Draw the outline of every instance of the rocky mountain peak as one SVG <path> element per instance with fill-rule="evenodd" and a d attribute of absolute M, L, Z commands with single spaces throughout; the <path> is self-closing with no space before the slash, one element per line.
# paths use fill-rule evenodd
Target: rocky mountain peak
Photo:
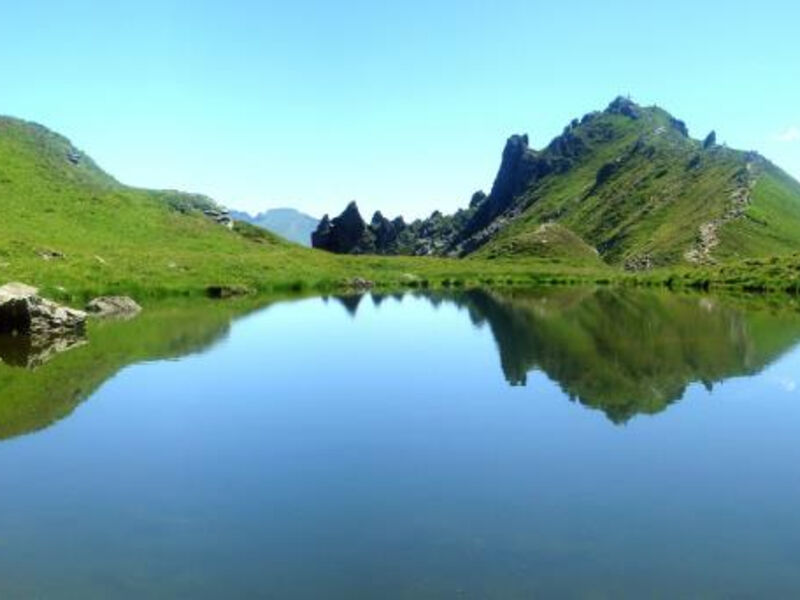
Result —
<path fill-rule="evenodd" d="M 339 216 L 331 220 L 328 215 L 324 216 L 317 228 L 312 234 L 312 243 L 314 247 L 338 253 L 347 253 L 358 244 L 365 232 L 367 226 L 360 214 L 356 203 L 352 200 Z"/>
<path fill-rule="evenodd" d="M 621 96 L 618 97 L 612 101 L 605 111 L 608 114 L 613 114 L 625 116 L 634 119 L 639 119 L 641 115 L 641 110 L 639 106 L 629 98 Z"/>

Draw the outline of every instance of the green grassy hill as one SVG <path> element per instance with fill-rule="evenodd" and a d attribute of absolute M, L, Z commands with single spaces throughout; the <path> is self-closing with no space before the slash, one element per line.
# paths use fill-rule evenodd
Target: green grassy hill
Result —
<path fill-rule="evenodd" d="M 407 224 L 400 218 L 390 222 L 377 213 L 367 224 L 353 203 L 337 218 L 323 220 L 315 236 L 315 247 L 343 254 L 403 254 L 471 257 L 487 259 L 537 257 L 585 262 L 599 255 L 605 264 L 631 271 L 646 271 L 659 267 L 683 265 L 706 266 L 737 259 L 784 255 L 800 251 L 800 184 L 755 152 L 737 151 L 718 144 L 713 131 L 701 141 L 691 138 L 686 124 L 659 107 L 642 107 L 627 99 L 618 97 L 605 109 L 574 120 L 542 150 L 530 149 L 527 135 L 514 135 L 509 138 L 490 194 L 475 193 L 468 207 L 448 216 L 435 211 L 430 218 Z"/>
<path fill-rule="evenodd" d="M 557 223 L 544 223 L 507 239 L 501 240 L 486 251 L 487 257 L 493 259 L 499 257 L 534 257 L 557 258 L 598 266 L 602 264 L 598 251 L 584 242 L 581 238 L 569 229 Z"/>
<path fill-rule="evenodd" d="M 296 252 L 294 247 L 267 233 L 259 233 L 255 241 L 231 232 L 207 219 L 199 209 L 209 207 L 210 200 L 176 192 L 139 190 L 121 185 L 98 168 L 90 158 L 74 148 L 69 141 L 38 125 L 3 117 L 0 121 L 0 209 L 4 213 L 0 225 L 0 280 L 19 279 L 51 288 L 77 289 L 93 288 L 184 287 L 188 279 L 198 285 L 229 280 L 231 272 L 241 266 L 277 271 L 276 278 L 289 277 Z M 242 283 L 249 278 L 244 269 Z"/>
<path fill-rule="evenodd" d="M 508 204 L 483 227 L 468 229 L 485 217 L 498 195 L 476 195 L 470 207 L 456 218 L 441 217 L 414 226 L 427 232 L 424 247 L 440 247 L 440 234 L 460 248 L 490 232 L 469 259 L 398 256 L 340 256 L 299 246 L 244 222 L 229 230 L 202 214 L 217 205 L 205 195 L 138 189 L 122 185 L 64 138 L 41 126 L 16 119 L 0 117 L 0 282 L 20 281 L 40 287 L 45 295 L 77 305 L 94 294 L 123 293 L 139 298 L 203 293 L 209 285 L 240 285 L 258 291 L 338 288 L 357 276 L 387 287 L 418 287 L 632 281 L 619 267 L 660 267 L 636 277 L 635 283 L 798 291 L 799 286 L 800 185 L 761 157 L 691 140 L 684 134 L 681 125 L 661 110 L 636 108 L 637 118 L 606 111 L 572 124 L 569 135 L 543 152 L 524 151 L 523 168 L 547 166 L 547 175 L 533 177 L 522 168 L 524 185 L 509 196 Z"/>
<path fill-rule="evenodd" d="M 336 287 L 352 277 L 364 277 L 389 286 L 422 286 L 440 283 L 459 285 L 480 281 L 547 281 L 554 279 L 595 278 L 597 270 L 565 265 L 562 260 L 510 261 L 482 264 L 453 260 L 414 258 L 342 257 L 298 246 L 246 223 L 237 223 L 232 231 L 205 217 L 202 211 L 216 205 L 208 197 L 177 192 L 136 189 L 120 184 L 64 138 L 39 125 L 4 116 L 0 119 L 0 283 L 17 280 L 40 287 L 47 296 L 78 303 L 89 296 L 105 293 L 125 293 L 138 297 L 202 293 L 210 285 L 243 285 L 258 291 Z"/>
<path fill-rule="evenodd" d="M 603 112 L 592 113 L 572 122 L 546 149 L 536 152 L 525 147 L 515 166 L 519 191 L 502 211 L 469 238 L 481 246 L 476 256 L 503 256 L 544 223 L 554 222 L 566 227 L 599 251 L 605 262 L 633 270 L 680 264 L 704 265 L 738 258 L 788 254 L 800 250 L 800 185 L 759 154 L 734 150 L 716 144 L 715 134 L 702 142 L 691 138 L 685 125 L 658 107 L 641 107 L 620 97 Z"/>

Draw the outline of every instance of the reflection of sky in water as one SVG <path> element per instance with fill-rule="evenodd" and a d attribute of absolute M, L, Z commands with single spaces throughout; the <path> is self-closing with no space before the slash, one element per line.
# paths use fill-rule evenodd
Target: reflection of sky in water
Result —
<path fill-rule="evenodd" d="M 797 378 L 800 373 L 800 351 L 795 350 L 768 367 L 763 374 L 764 379 L 771 382 L 787 393 L 797 393 Z"/>
<path fill-rule="evenodd" d="M 617 426 L 602 413 L 567 400 L 554 374 L 533 369 L 525 387 L 511 387 L 504 376 L 491 326 L 474 327 L 465 308 L 413 298 L 376 304 L 366 297 L 357 305 L 314 299 L 276 305 L 235 322 L 226 338 L 202 354 L 129 366 L 107 382 L 69 417 L 44 430 L 0 444 L 4 491 L 0 498 L 0 592 L 25 596 L 121 597 L 168 596 L 194 597 L 271 596 L 284 598 L 650 596 L 655 589 L 667 596 L 788 596 L 800 587 L 799 547 L 800 459 L 800 407 L 788 390 L 800 366 L 800 352 L 780 345 L 781 357 L 754 377 L 735 373 L 709 390 L 700 383 L 690 384 L 681 399 L 652 416 L 639 415 Z"/>

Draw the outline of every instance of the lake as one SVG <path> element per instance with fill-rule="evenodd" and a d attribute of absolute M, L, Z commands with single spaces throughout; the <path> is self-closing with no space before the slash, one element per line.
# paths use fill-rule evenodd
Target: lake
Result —
<path fill-rule="evenodd" d="M 260 304 L 255 301 L 174 303 L 150 308 L 135 320 L 92 323 L 86 340 L 50 354 L 0 341 L 0 596 L 62 598 L 513 598 L 552 597 L 794 596 L 800 588 L 800 390 L 800 311 L 787 299 L 777 304 L 748 299 L 576 287 L 547 289 L 309 298 Z"/>

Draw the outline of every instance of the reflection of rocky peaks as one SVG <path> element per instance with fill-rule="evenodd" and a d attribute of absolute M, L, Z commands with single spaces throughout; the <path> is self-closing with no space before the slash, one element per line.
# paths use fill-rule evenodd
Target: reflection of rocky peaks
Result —
<path fill-rule="evenodd" d="M 334 298 L 340 302 L 351 316 L 356 316 L 358 308 L 364 296 L 363 294 L 352 294 L 348 295 L 334 296 Z"/>
<path fill-rule="evenodd" d="M 612 421 L 623 422 L 637 414 L 659 412 L 672 402 L 681 398 L 688 383 L 699 382 L 707 386 L 730 377 L 757 372 L 792 346 L 800 337 L 800 317 L 795 314 L 775 314 L 765 310 L 742 310 L 711 299 L 671 294 L 602 289 L 588 294 L 583 290 L 566 288 L 544 292 L 517 292 L 501 294 L 481 291 L 468 292 L 456 300 L 467 307 L 473 322 L 489 324 L 496 341 L 504 374 L 512 385 L 524 385 L 530 370 L 540 369 L 560 385 L 568 395 L 586 405 L 603 410 Z"/>

